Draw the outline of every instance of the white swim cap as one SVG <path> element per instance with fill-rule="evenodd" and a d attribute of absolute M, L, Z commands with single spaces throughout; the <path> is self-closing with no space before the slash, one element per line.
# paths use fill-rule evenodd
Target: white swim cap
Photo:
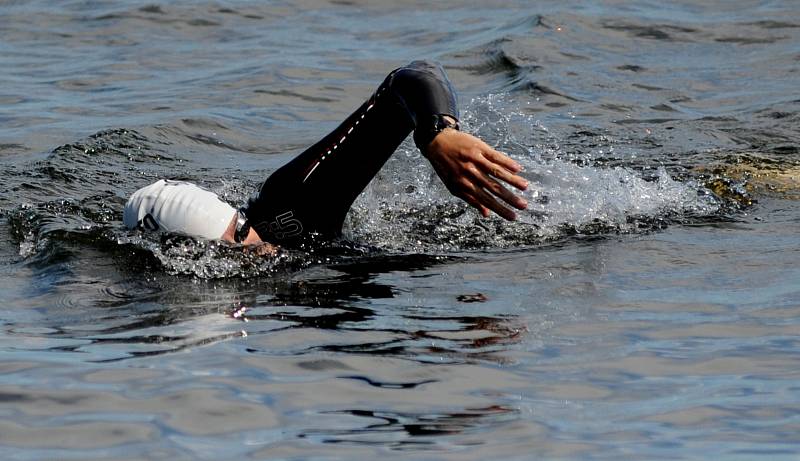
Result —
<path fill-rule="evenodd" d="M 236 211 L 233 207 L 224 202 L 215 194 L 190 183 L 170 180 L 160 180 L 136 191 L 127 201 L 123 215 L 123 222 L 130 229 L 137 228 L 154 231 L 158 230 L 211 240 L 220 239 L 228 227 Z"/>

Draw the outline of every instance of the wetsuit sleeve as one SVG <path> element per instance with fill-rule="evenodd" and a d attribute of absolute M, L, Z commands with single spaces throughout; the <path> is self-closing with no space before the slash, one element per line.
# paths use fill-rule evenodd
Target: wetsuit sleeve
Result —
<path fill-rule="evenodd" d="M 440 65 L 429 61 L 414 61 L 408 65 L 398 69 L 391 74 L 391 88 L 396 98 L 401 101 L 415 125 L 414 140 L 417 147 L 423 151 L 433 139 L 437 133 L 435 126 L 439 116 L 449 116 L 457 120 L 459 119 L 456 95 L 451 83 Z"/>
<path fill-rule="evenodd" d="M 298 246 L 317 235 L 327 238 L 339 236 L 345 218 L 352 204 L 402 142 L 414 130 L 416 143 L 422 150 L 433 138 L 431 125 L 438 114 L 458 118 L 455 93 L 442 67 L 428 61 L 415 61 L 390 73 L 372 96 L 334 130 L 276 171 L 269 177 L 243 210 L 249 222 L 262 240 L 286 246 Z"/>

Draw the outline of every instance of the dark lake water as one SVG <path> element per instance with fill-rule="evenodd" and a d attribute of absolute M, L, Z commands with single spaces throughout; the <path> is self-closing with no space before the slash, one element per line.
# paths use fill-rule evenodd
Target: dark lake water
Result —
<path fill-rule="evenodd" d="M 623 2 L 331 1 L 224 2 L 46 1 L 0 2 L 0 457 L 4 460 L 63 459 L 274 459 L 278 460 L 463 459 L 796 459 L 800 458 L 800 7 L 796 1 Z M 310 252 L 284 251 L 269 259 L 223 245 L 128 232 L 121 224 L 122 207 L 132 191 L 161 177 L 188 179 L 209 188 L 237 207 L 271 172 L 331 129 L 365 99 L 389 71 L 418 57 L 441 61 L 459 91 L 464 127 L 521 162 L 531 186 L 524 194 L 532 205 L 515 224 L 481 217 L 448 194 L 408 140 L 358 200 L 346 222 L 346 238 Z"/>

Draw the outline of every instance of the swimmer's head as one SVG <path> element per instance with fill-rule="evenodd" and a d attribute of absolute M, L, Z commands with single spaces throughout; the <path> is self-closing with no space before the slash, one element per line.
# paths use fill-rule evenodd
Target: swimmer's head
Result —
<path fill-rule="evenodd" d="M 130 229 L 137 228 L 152 231 L 161 231 L 180 234 L 196 238 L 211 240 L 221 239 L 228 228 L 236 212 L 234 208 L 224 202 L 215 194 L 190 183 L 170 180 L 160 180 L 152 184 L 138 190 L 130 197 L 125 206 L 123 216 L 123 223 Z"/>

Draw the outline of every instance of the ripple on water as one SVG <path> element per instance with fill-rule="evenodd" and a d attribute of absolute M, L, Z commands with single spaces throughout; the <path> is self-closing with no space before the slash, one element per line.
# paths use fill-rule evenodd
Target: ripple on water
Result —
<path fill-rule="evenodd" d="M 34 1 L 3 3 L 3 51 L 8 74 L 0 90 L 0 117 L 3 121 L 0 186 L 0 301 L 1 446 L 9 458 L 288 459 L 553 459 L 794 458 L 797 451 L 798 377 L 797 200 L 797 7 L 791 2 L 616 2 L 613 6 L 516 0 L 495 3 L 441 2 L 423 11 L 394 1 L 150 4 Z M 348 217 L 347 240 L 263 259 L 234 246 L 125 231 L 120 220 L 125 199 L 136 189 L 166 175 L 198 182 L 238 207 L 266 176 L 359 104 L 388 71 L 411 57 L 439 57 L 462 93 L 464 125 L 525 165 L 530 207 L 516 224 L 481 218 L 449 195 L 409 142 L 392 159 Z"/>

